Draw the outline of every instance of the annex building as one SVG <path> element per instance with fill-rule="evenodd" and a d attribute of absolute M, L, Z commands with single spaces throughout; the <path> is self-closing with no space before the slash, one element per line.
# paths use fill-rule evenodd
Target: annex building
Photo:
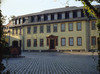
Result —
<path fill-rule="evenodd" d="M 73 51 L 78 50 L 87 51 L 93 49 L 98 49 L 98 44 L 97 44 L 99 33 L 98 35 L 98 30 L 96 26 L 96 22 L 95 18 L 89 15 L 85 9 L 85 13 L 84 15 L 84 11 L 83 7 L 78 7 L 72 6 L 74 7 L 68 7 L 53 9 L 43 11 L 36 13 L 29 14 L 16 17 L 14 19 L 12 22 L 11 26 L 9 27 L 10 29 L 9 45 L 12 46 L 16 46 L 21 47 L 22 50 L 27 51 L 42 51 L 49 50 L 66 51 Z M 100 6 L 98 5 L 94 7 L 100 8 Z"/>

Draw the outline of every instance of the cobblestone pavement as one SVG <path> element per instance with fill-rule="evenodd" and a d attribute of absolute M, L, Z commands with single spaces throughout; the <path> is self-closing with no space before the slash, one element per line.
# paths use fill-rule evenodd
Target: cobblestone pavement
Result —
<path fill-rule="evenodd" d="M 98 58 L 97 56 L 85 55 L 74 55 L 66 53 L 49 52 L 41 52 L 43 53 L 37 52 L 39 53 L 33 52 L 26 52 L 22 53 L 22 56 L 25 56 L 25 58 L 12 58 L 8 59 L 8 65 L 7 62 L 4 58 L 3 63 L 4 63 L 6 67 L 5 71 L 8 70 L 10 70 L 10 74 L 99 74 L 97 70 L 96 69 Z"/>

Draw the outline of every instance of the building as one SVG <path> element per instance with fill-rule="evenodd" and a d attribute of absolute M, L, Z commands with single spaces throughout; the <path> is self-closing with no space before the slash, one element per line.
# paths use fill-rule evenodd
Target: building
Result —
<path fill-rule="evenodd" d="M 96 19 L 88 14 L 86 10 L 83 10 L 83 7 L 78 7 L 72 6 L 74 7 L 67 7 L 55 9 L 46 10 L 41 12 L 24 15 L 16 17 L 13 21 L 12 27 L 11 25 L 10 28 L 10 46 L 17 45 L 15 46 L 21 47 L 22 50 L 27 51 L 44 51 L 49 50 L 66 51 L 88 51 L 92 49 L 96 49 L 98 48 L 97 39 L 99 35 L 98 34 L 98 30 L 95 23 L 96 23 Z M 99 10 L 100 6 L 98 5 L 94 7 L 97 7 Z M 85 11 L 85 15 L 84 13 L 83 11 Z"/>

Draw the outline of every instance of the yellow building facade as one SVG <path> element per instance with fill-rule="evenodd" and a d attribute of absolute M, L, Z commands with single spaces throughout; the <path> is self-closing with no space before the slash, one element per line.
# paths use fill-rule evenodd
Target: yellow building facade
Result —
<path fill-rule="evenodd" d="M 66 8 L 62 8 L 47 10 L 37 13 L 30 14 L 16 17 L 13 21 L 13 25 L 11 26 L 10 27 L 10 46 L 16 46 L 21 47 L 22 50 L 27 51 L 45 51 L 49 50 L 66 51 L 88 51 L 93 49 L 96 50 L 98 49 L 97 39 L 99 35 L 98 34 L 98 30 L 96 26 L 96 22 L 95 18 L 91 17 L 86 17 L 89 16 L 90 15 L 86 14 L 87 16 L 84 15 L 83 12 L 83 7 L 64 7 Z"/>

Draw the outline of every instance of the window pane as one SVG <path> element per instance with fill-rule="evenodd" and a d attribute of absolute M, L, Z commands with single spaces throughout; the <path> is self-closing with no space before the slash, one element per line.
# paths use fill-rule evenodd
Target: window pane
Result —
<path fill-rule="evenodd" d="M 51 32 L 51 30 L 50 25 L 47 25 L 47 33 Z"/>
<path fill-rule="evenodd" d="M 69 31 L 73 31 L 73 24 L 71 22 L 69 25 Z"/>
<path fill-rule="evenodd" d="M 79 37 L 77 39 L 77 45 L 80 46 L 82 45 L 82 39 L 83 38 Z"/>
<path fill-rule="evenodd" d="M 64 46 L 65 46 L 66 42 L 65 38 L 62 38 L 61 41 L 61 45 Z"/>
<path fill-rule="evenodd" d="M 95 30 L 96 28 L 96 24 L 95 26 L 96 22 L 94 20 L 92 23 L 92 30 Z"/>
<path fill-rule="evenodd" d="M 61 32 L 64 32 L 65 30 L 65 24 L 61 24 Z"/>
<path fill-rule="evenodd" d="M 37 27 L 35 26 L 33 30 L 35 34 L 36 32 L 37 34 Z"/>
<path fill-rule="evenodd" d="M 77 11 L 77 17 L 81 17 L 81 11 Z"/>
<path fill-rule="evenodd" d="M 40 33 L 43 33 L 44 27 L 42 26 L 40 26 Z"/>
<path fill-rule="evenodd" d="M 30 34 L 31 32 L 31 27 L 27 27 L 27 34 Z"/>
<path fill-rule="evenodd" d="M 40 47 L 43 47 L 43 39 L 40 39 Z"/>
<path fill-rule="evenodd" d="M 54 24 L 53 28 L 53 32 L 57 32 L 57 24 Z"/>
<path fill-rule="evenodd" d="M 62 19 L 65 19 L 65 13 L 62 13 Z"/>
<path fill-rule="evenodd" d="M 80 31 L 81 29 L 81 23 L 77 23 L 77 30 Z"/>
<path fill-rule="evenodd" d="M 74 45 L 73 40 L 73 38 L 69 38 L 69 45 L 72 46 Z"/>
<path fill-rule="evenodd" d="M 51 15 L 48 15 L 48 20 L 51 20 Z"/>
<path fill-rule="evenodd" d="M 73 12 L 70 12 L 69 14 L 69 18 L 73 18 Z"/>
<path fill-rule="evenodd" d="M 96 45 L 96 37 L 92 37 L 92 45 Z"/>
<path fill-rule="evenodd" d="M 27 41 L 27 47 L 31 47 L 31 40 L 29 38 Z"/>
<path fill-rule="evenodd" d="M 57 14 L 54 14 L 54 19 L 57 20 L 57 16 L 58 18 Z"/>
<path fill-rule="evenodd" d="M 37 39 L 34 39 L 34 47 L 37 47 Z"/>

